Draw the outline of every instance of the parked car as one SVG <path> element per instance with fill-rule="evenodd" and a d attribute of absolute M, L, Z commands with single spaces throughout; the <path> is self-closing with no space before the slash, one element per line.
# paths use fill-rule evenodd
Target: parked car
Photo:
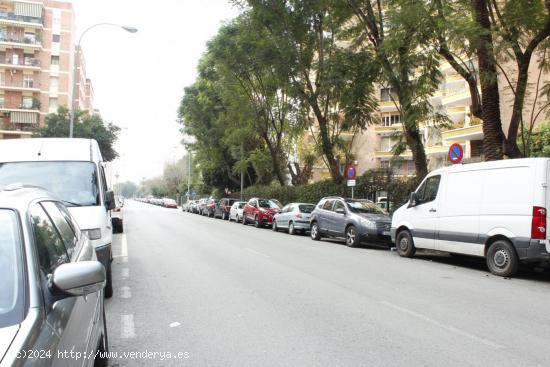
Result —
<path fill-rule="evenodd" d="M 273 201 L 269 199 L 257 198 L 251 198 L 248 202 L 243 209 L 242 223 L 245 225 L 249 223 L 253 223 L 257 228 L 262 227 L 267 225 L 270 226 L 272 225 L 273 215 L 279 212 L 281 208 L 278 204 Z"/>
<path fill-rule="evenodd" d="M 201 214 L 210 217 L 214 217 L 217 205 L 217 201 L 216 200 L 211 198 L 212 199 L 208 199 L 208 200 L 203 208 L 203 210 Z"/>
<path fill-rule="evenodd" d="M 224 198 L 220 200 L 219 200 L 216 206 L 216 210 L 215 211 L 214 216 L 222 219 L 225 220 L 229 219 L 229 214 L 231 207 L 236 200 L 234 199 L 228 198 Z"/>
<path fill-rule="evenodd" d="M 195 213 L 197 214 L 204 215 L 203 213 L 208 201 L 208 199 L 204 198 L 199 200 L 196 206 Z"/>
<path fill-rule="evenodd" d="M 116 202 L 115 208 L 112 209 L 111 214 L 111 219 L 112 223 L 113 233 L 123 233 L 123 203 L 124 203 L 121 196 L 115 196 L 115 204 Z"/>
<path fill-rule="evenodd" d="M 104 354 L 108 352 L 107 333 L 103 295 L 106 278 L 105 267 L 97 260 L 96 253 L 88 238 L 78 227 L 76 218 L 72 216 L 63 203 L 43 190 L 14 184 L 0 189 L 0 267 L 2 275 L 0 281 L 0 358 L 3 366 L 20 366 L 25 365 L 58 366 L 67 365 L 68 361 L 58 354 L 72 351 L 82 356 L 97 356 L 107 358 Z M 78 363 L 83 366 L 94 366 L 93 357 Z M 107 361 L 103 359 L 95 362 L 105 366 Z"/>
<path fill-rule="evenodd" d="M 38 138 L 34 139 L 20 139 L 0 140 L 0 187 L 14 183 L 23 183 L 44 188 L 59 198 L 65 203 L 83 231 L 87 235 L 95 249 L 98 260 L 105 266 L 107 274 L 106 297 L 110 297 L 113 293 L 111 272 L 112 254 L 112 232 L 111 211 L 116 205 L 113 191 L 110 190 L 105 171 L 105 165 L 97 141 L 89 139 L 49 138 Z"/>
<path fill-rule="evenodd" d="M 363 242 L 391 245 L 391 219 L 389 215 L 370 200 L 356 199 L 345 199 L 341 197 L 325 197 L 317 205 L 311 216 L 310 223 L 310 231 L 312 240 L 319 240 L 323 237 L 343 237 L 349 247 L 357 247 Z"/>
<path fill-rule="evenodd" d="M 486 258 L 487 267 L 493 274 L 501 276 L 512 276 L 518 269 L 520 262 L 536 264 L 542 262 L 550 262 L 550 236 L 548 232 L 548 214 L 547 210 L 550 206 L 550 191 L 546 188 L 550 182 L 550 158 L 535 158 L 533 159 L 514 159 L 446 167 L 429 173 L 410 198 L 409 202 L 398 209 L 394 214 L 392 222 L 392 236 L 395 240 L 398 254 L 405 257 L 413 257 L 417 249 L 429 249 Z"/>
<path fill-rule="evenodd" d="M 304 233 L 309 230 L 311 213 L 315 208 L 315 204 L 301 203 L 291 203 L 283 207 L 280 212 L 274 215 L 272 225 L 272 229 L 275 231 L 282 229 L 288 230 L 289 234 L 293 235 L 297 233 Z"/>
<path fill-rule="evenodd" d="M 173 208 L 177 209 L 178 206 L 176 201 L 173 199 L 169 198 L 166 198 L 162 199 L 162 206 L 166 208 Z"/>
<path fill-rule="evenodd" d="M 232 204 L 232 205 L 230 209 L 229 216 L 229 221 L 231 221 L 240 222 L 242 217 L 243 217 L 243 209 L 247 202 L 241 201 L 237 201 Z"/>

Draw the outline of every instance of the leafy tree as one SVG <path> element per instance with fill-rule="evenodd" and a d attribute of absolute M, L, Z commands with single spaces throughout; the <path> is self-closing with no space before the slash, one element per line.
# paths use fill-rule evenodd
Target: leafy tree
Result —
<path fill-rule="evenodd" d="M 98 143 L 102 156 L 105 161 L 111 161 L 118 157 L 118 153 L 114 150 L 114 145 L 117 139 L 120 131 L 119 127 L 111 123 L 105 124 L 100 115 L 96 114 L 91 115 L 84 111 L 76 111 L 75 116 L 75 122 L 73 136 L 77 138 L 95 139 Z M 56 113 L 49 114 L 46 118 L 46 125 L 36 130 L 33 136 L 40 137 L 69 137 L 69 112 L 67 108 L 63 107 L 59 107 Z"/>
<path fill-rule="evenodd" d="M 336 182 L 341 182 L 343 178 L 340 168 L 349 158 L 349 150 L 342 152 L 341 148 L 346 146 L 340 137 L 340 131 L 347 130 L 358 132 L 374 121 L 373 114 L 376 110 L 373 83 L 377 75 L 377 65 L 372 62 L 372 54 L 366 50 L 354 50 L 346 43 L 344 25 L 349 19 L 349 14 L 342 11 L 341 1 L 333 0 L 302 1 L 296 0 L 249 0 L 237 2 L 246 7 L 254 23 L 253 29 L 258 30 L 266 29 L 277 54 L 275 67 L 290 81 L 296 96 L 307 109 L 306 114 L 310 131 L 319 150 L 320 155 L 329 169 L 332 179 Z"/>
<path fill-rule="evenodd" d="M 416 0 L 390 0 L 385 2 L 370 0 L 348 0 L 345 2 L 355 16 L 355 42 L 373 51 L 373 56 L 381 67 L 380 84 L 390 88 L 393 100 L 399 110 L 404 128 L 405 142 L 412 154 L 417 176 L 424 177 L 427 173 L 427 160 L 419 124 L 430 121 L 440 124 L 446 123 L 446 118 L 434 110 L 429 99 L 437 90 L 440 78 L 438 56 L 433 48 L 421 47 L 425 37 L 424 30 L 431 20 L 423 15 L 424 3 Z M 398 149 L 395 153 L 400 153 L 403 149 Z"/>
<path fill-rule="evenodd" d="M 124 181 L 126 182 L 116 183 L 114 186 L 114 191 L 119 195 L 121 195 L 127 198 L 130 198 L 135 196 L 138 191 L 138 184 L 137 186 L 134 182 L 128 181 Z"/>

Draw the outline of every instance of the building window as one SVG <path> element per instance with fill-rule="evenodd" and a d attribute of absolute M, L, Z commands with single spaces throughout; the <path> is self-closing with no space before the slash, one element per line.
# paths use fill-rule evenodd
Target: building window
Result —
<path fill-rule="evenodd" d="M 52 24 L 55 25 L 60 25 L 61 23 L 61 11 L 58 9 L 54 9 L 52 13 Z"/>
<path fill-rule="evenodd" d="M 380 168 L 382 169 L 386 169 L 386 170 L 390 168 L 390 162 L 388 161 L 381 161 L 380 164 Z"/>
<path fill-rule="evenodd" d="M 4 100 L 4 96 L 0 96 L 0 108 L 4 108 L 5 107 Z"/>
<path fill-rule="evenodd" d="M 22 108 L 25 109 L 31 109 L 33 106 L 33 98 L 31 97 L 23 97 L 22 102 Z"/>
<path fill-rule="evenodd" d="M 51 65 L 59 65 L 59 56 L 52 55 L 51 58 Z"/>
<path fill-rule="evenodd" d="M 54 42 L 59 43 L 60 41 L 60 35 L 58 34 L 53 34 L 52 37 L 52 42 Z"/>
<path fill-rule="evenodd" d="M 49 98 L 49 110 L 50 112 L 54 112 L 57 111 L 58 105 L 58 99 L 56 98 Z"/>
<path fill-rule="evenodd" d="M 380 93 L 380 101 L 385 102 L 390 102 L 397 99 L 397 97 L 394 91 L 390 88 L 381 88 Z"/>
<path fill-rule="evenodd" d="M 382 116 L 382 125 L 385 126 L 390 126 L 392 125 L 401 123 L 400 116 L 399 114 L 395 115 L 388 115 Z"/>
<path fill-rule="evenodd" d="M 59 87 L 59 78 L 57 77 L 51 77 L 50 80 L 50 91 L 57 91 Z"/>
<path fill-rule="evenodd" d="M 33 76 L 31 75 L 24 75 L 23 80 L 23 87 L 26 88 L 32 88 L 34 87 L 34 83 Z"/>
<path fill-rule="evenodd" d="M 24 43 L 36 44 L 36 34 L 32 33 L 25 32 L 24 37 Z"/>

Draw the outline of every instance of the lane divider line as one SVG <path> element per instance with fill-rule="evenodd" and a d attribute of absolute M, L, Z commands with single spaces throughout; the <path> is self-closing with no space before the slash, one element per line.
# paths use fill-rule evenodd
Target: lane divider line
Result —
<path fill-rule="evenodd" d="M 121 338 L 124 339 L 135 338 L 134 315 L 132 314 L 124 314 L 122 315 L 121 316 Z"/>
<path fill-rule="evenodd" d="M 377 302 L 378 303 L 394 309 L 395 310 L 411 316 L 431 324 L 445 330 L 472 340 L 479 343 L 486 345 L 495 349 L 501 349 L 505 347 L 496 343 L 492 341 L 474 335 L 450 325 L 445 324 L 421 314 L 411 310 L 394 304 L 390 302 L 384 301 Z"/>

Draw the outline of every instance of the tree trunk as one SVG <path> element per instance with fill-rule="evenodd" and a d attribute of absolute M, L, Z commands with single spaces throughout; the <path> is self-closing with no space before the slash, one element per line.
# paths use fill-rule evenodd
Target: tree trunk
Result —
<path fill-rule="evenodd" d="M 474 13 L 474 21 L 479 25 L 483 32 L 477 41 L 477 53 L 480 77 L 483 109 L 482 108 L 483 128 L 484 137 L 483 148 L 484 156 L 486 161 L 498 160 L 503 158 L 503 149 L 504 137 L 500 114 L 500 101 L 498 85 L 498 77 L 496 61 L 493 51 L 493 41 L 491 33 L 491 27 L 488 9 L 488 5 L 486 0 L 472 0 L 472 6 Z"/>
<path fill-rule="evenodd" d="M 428 174 L 427 158 L 422 140 L 422 137 L 417 122 L 409 111 L 410 102 L 401 96 L 400 102 L 403 113 L 404 124 L 405 128 L 405 137 L 407 145 L 411 151 L 415 167 L 416 176 L 421 179 Z"/>
<path fill-rule="evenodd" d="M 505 153 L 509 158 L 521 158 L 523 155 L 517 143 L 518 132 L 522 118 L 524 102 L 528 79 L 528 71 L 531 58 L 523 56 L 517 63 L 518 65 L 518 79 L 516 85 L 516 94 L 514 100 L 513 109 L 509 127 L 508 130 L 508 136 L 506 140 Z"/>
<path fill-rule="evenodd" d="M 329 136 L 329 134 L 326 117 L 322 113 L 319 107 L 316 103 L 312 103 L 311 106 L 315 114 L 320 131 L 321 144 L 321 148 L 327 162 L 329 170 L 331 175 L 332 180 L 336 183 L 340 183 L 343 181 L 343 177 L 340 171 L 339 163 L 334 154 L 334 145 Z"/>
<path fill-rule="evenodd" d="M 285 186 L 286 182 L 286 179 L 282 171 L 282 168 L 280 164 L 280 159 L 278 149 L 275 149 L 271 143 L 268 136 L 263 137 L 269 150 L 270 154 L 275 175 L 276 175 L 278 181 L 281 186 Z"/>

